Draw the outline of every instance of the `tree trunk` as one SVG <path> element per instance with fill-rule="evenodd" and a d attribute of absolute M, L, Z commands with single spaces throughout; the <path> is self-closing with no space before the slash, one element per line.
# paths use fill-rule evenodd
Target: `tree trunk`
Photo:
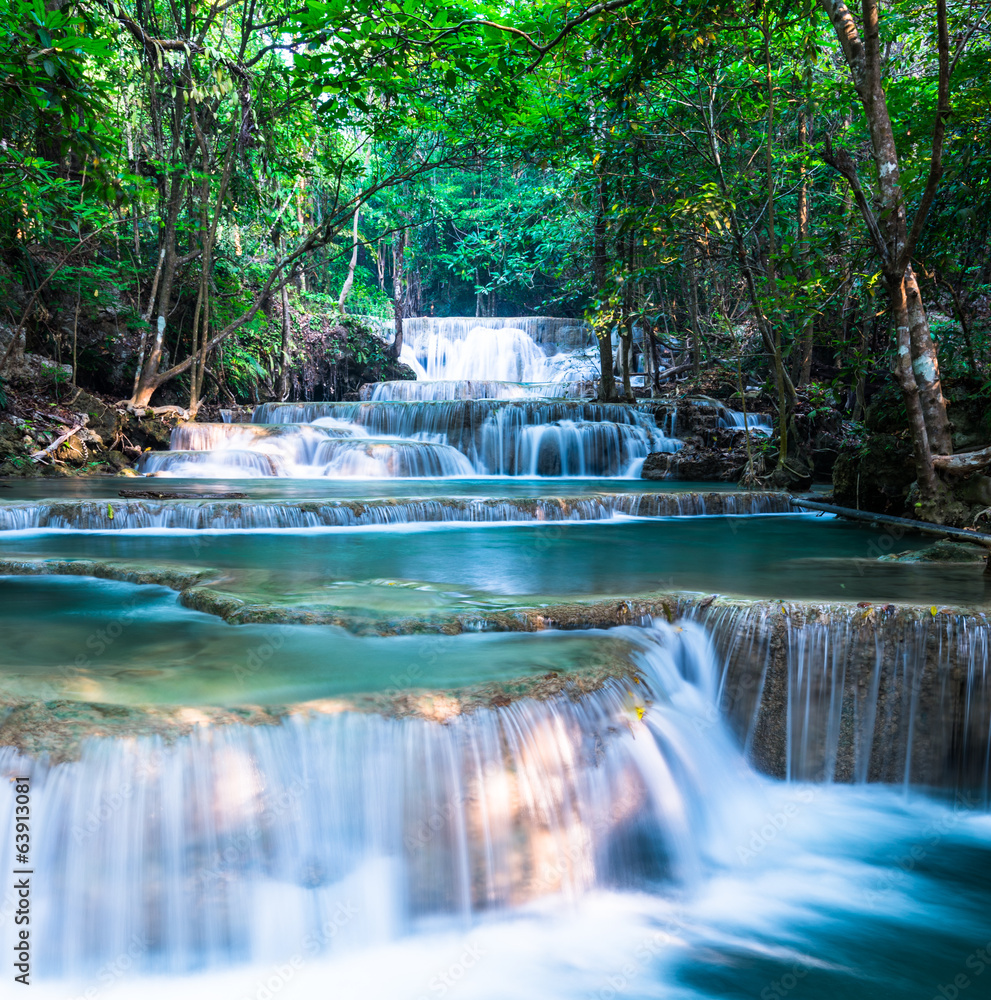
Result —
<path fill-rule="evenodd" d="M 802 111 L 799 116 L 799 130 L 798 139 L 800 155 L 803 159 L 800 169 L 800 182 L 797 204 L 797 234 L 800 248 L 799 252 L 803 262 L 800 273 L 802 280 L 807 282 L 809 278 L 809 270 L 806 263 L 809 252 L 809 190 L 804 158 L 808 141 L 808 129 L 806 113 Z M 807 385 L 810 380 L 813 347 L 814 319 L 806 313 L 802 320 L 802 328 L 797 339 L 793 368 L 793 380 L 799 387 Z"/>
<path fill-rule="evenodd" d="M 623 396 L 628 403 L 634 401 L 631 383 L 631 369 L 635 318 L 633 312 L 634 255 L 632 230 L 627 236 L 625 242 L 625 277 L 622 294 L 622 321 L 620 327 L 620 349 L 622 360 Z"/>
<path fill-rule="evenodd" d="M 847 179 L 881 261 L 890 298 L 890 307 L 897 333 L 897 359 L 895 373 L 905 398 L 921 490 L 930 497 L 938 487 L 931 459 L 932 447 L 949 455 L 952 445 L 946 402 L 942 394 L 937 357 L 911 261 L 942 174 L 942 148 L 949 108 L 950 51 L 945 0 L 936 0 L 937 46 L 939 61 L 938 107 L 932 141 L 930 172 L 911 229 L 908 224 L 897 149 L 884 88 L 877 0 L 862 0 L 862 27 L 841 0 L 818 0 L 833 24 L 865 115 L 877 177 L 877 217 L 863 191 L 853 159 L 845 149 L 834 152 L 827 142 L 825 159 Z"/>
<path fill-rule="evenodd" d="M 291 318 L 288 283 L 283 283 L 280 295 L 282 319 L 281 332 L 281 344 L 279 374 L 277 389 L 277 394 L 280 401 L 287 401 L 289 394 L 289 377 L 291 330 Z M 281 244 L 278 251 L 281 257 Z"/>
<path fill-rule="evenodd" d="M 162 350 L 167 323 L 176 268 L 175 222 L 171 215 L 164 236 L 165 250 L 159 287 L 156 325 L 150 350 L 143 366 L 138 385 L 133 398 L 134 407 L 144 407 L 149 405 L 152 395 L 161 383 L 157 376 L 162 354 Z M 173 182 L 178 185 L 177 179 Z"/>
<path fill-rule="evenodd" d="M 594 225 L 593 265 L 596 288 L 601 298 L 605 291 L 607 260 L 606 235 L 606 188 L 604 179 L 600 178 L 598 184 L 598 201 Z M 600 377 L 597 399 L 604 402 L 614 402 L 617 397 L 615 382 L 611 336 L 611 331 L 597 332 L 600 361 Z"/>
<path fill-rule="evenodd" d="M 353 285 L 356 267 L 358 259 L 358 231 L 359 213 L 360 209 L 356 207 L 353 218 L 353 243 L 351 259 L 350 259 L 348 272 L 341 290 L 338 301 L 338 307 L 343 314 L 345 311 L 345 303 Z"/>
<path fill-rule="evenodd" d="M 623 395 L 627 402 L 632 402 L 634 398 L 631 383 L 631 371 L 633 340 L 633 318 L 628 316 L 624 320 L 621 330 L 620 339 L 620 349 L 622 361 Z"/>
<path fill-rule="evenodd" d="M 897 347 L 897 357 L 895 367 L 895 376 L 902 390 L 907 413 L 919 486 L 926 496 L 933 496 L 938 488 L 919 386 L 913 368 L 911 357 L 911 339 L 908 295 L 903 281 L 895 281 L 889 288 L 890 301 L 896 329 Z"/>
<path fill-rule="evenodd" d="M 402 352 L 403 342 L 403 323 L 405 311 L 405 297 L 403 293 L 404 275 L 404 260 L 406 241 L 406 233 L 403 229 L 398 235 L 393 248 L 393 283 L 395 326 L 395 338 L 392 353 L 397 360 Z"/>
<path fill-rule="evenodd" d="M 691 244 L 687 257 L 687 266 L 689 282 L 689 314 L 692 333 L 692 369 L 695 376 L 699 376 L 701 363 L 701 342 L 698 301 L 698 289 L 695 259 L 695 247 Z"/>
<path fill-rule="evenodd" d="M 913 268 L 910 264 L 906 269 L 903 282 L 907 301 L 912 359 L 912 368 L 917 383 L 931 450 L 941 454 L 952 454 L 952 440 L 945 399 L 942 392 L 936 345 L 931 335 L 928 319 L 922 300 L 921 294 Z"/>
<path fill-rule="evenodd" d="M 764 40 L 765 70 L 768 106 L 765 145 L 765 159 L 767 202 L 767 229 L 768 251 L 767 278 L 768 290 L 772 303 L 776 308 L 778 295 L 775 258 L 777 249 L 775 227 L 776 197 L 773 168 L 773 152 L 775 97 L 770 49 L 770 7 L 764 5 L 762 29 Z M 787 462 L 788 450 L 788 431 L 794 409 L 794 393 L 786 394 L 785 384 L 786 375 L 782 351 L 781 316 L 776 314 L 771 318 L 765 317 L 765 322 L 772 326 L 772 353 L 778 401 L 778 422 L 779 448 L 777 469 L 784 471 Z M 755 302 L 755 308 L 761 312 L 759 305 Z"/>

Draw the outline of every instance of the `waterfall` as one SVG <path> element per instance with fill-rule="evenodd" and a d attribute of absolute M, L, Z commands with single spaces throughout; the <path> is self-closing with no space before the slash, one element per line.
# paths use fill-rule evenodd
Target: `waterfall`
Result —
<path fill-rule="evenodd" d="M 365 434 L 364 429 L 342 421 L 335 423 L 329 417 L 317 423 L 307 424 L 296 423 L 263 425 L 255 423 L 185 423 L 174 428 L 171 433 L 170 449 L 178 450 L 207 451 L 224 448 L 265 450 L 266 446 L 272 451 L 286 457 L 295 456 L 296 461 L 306 461 L 319 443 L 329 438 L 359 436 Z"/>
<path fill-rule="evenodd" d="M 681 444 L 647 425 L 563 420 L 548 424 L 528 424 L 520 411 L 502 410 L 483 424 L 480 444 L 481 462 L 486 469 L 499 474 L 541 476 L 635 476 L 649 451 L 676 451 Z"/>
<path fill-rule="evenodd" d="M 595 334 L 582 322 L 541 317 L 501 319 L 452 318 L 406 320 L 402 357 L 417 373 L 417 381 L 393 381 L 362 386 L 358 402 L 263 403 L 253 409 L 250 426 L 233 422 L 233 411 L 222 411 L 222 424 L 180 426 L 173 432 L 170 453 L 142 455 L 137 470 L 144 475 L 223 478 L 250 477 L 343 478 L 509 476 L 639 477 L 646 456 L 654 451 L 675 452 L 682 444 L 673 435 L 675 410 L 658 422 L 652 408 L 591 402 L 598 373 Z"/>
<path fill-rule="evenodd" d="M 978 791 L 987 805 L 991 772 L 991 623 L 984 617 L 881 606 L 850 607 L 769 605 L 761 602 L 734 605 L 685 603 L 681 610 L 707 627 L 721 659 L 720 702 L 749 757 L 765 771 L 792 780 L 884 782 Z"/>
<path fill-rule="evenodd" d="M 720 418 L 719 422 L 721 427 L 748 429 L 756 432 L 769 434 L 774 430 L 770 415 L 758 413 L 743 413 L 723 406 L 720 410 Z"/>
<path fill-rule="evenodd" d="M 721 840 L 747 782 L 742 761 L 709 709 L 715 691 L 714 658 L 705 637 L 694 627 L 663 626 L 639 631 L 637 681 L 613 681 L 588 696 L 519 702 L 432 722 L 343 712 L 295 714 L 278 726 L 207 726 L 169 744 L 150 738 L 94 739 L 86 744 L 79 761 L 53 766 L 0 749 L 0 767 L 5 775 L 30 777 L 33 815 L 44 818 L 33 829 L 34 884 L 32 939 L 37 974 L 73 977 L 90 974 L 141 941 L 132 971 L 176 973 L 246 961 L 278 960 L 308 938 L 330 953 L 411 933 L 427 921 L 460 920 L 553 894 L 579 895 L 599 886 L 692 885 L 725 849 Z M 13 829 L 14 787 L 0 784 L 0 829 Z M 9 948 L 12 924 L 0 927 L 0 940 Z"/>
<path fill-rule="evenodd" d="M 395 381 L 365 384 L 361 388 L 360 397 L 363 401 L 394 402 L 429 401 L 463 399 L 520 399 L 565 397 L 572 398 L 592 397 L 595 392 L 594 381 L 563 381 L 543 383 L 522 383 L 487 380 Z"/>
<path fill-rule="evenodd" d="M 104 531 L 151 528 L 198 530 L 307 528 L 437 522 L 594 521 L 621 515 L 636 517 L 679 517 L 703 515 L 789 513 L 791 508 L 787 495 L 774 493 L 680 492 L 669 493 L 594 494 L 590 496 L 542 498 L 522 500 L 444 498 L 436 500 L 290 501 L 141 500 L 69 501 L 0 504 L 0 531 L 63 529 Z"/>
<path fill-rule="evenodd" d="M 506 383 L 551 383 L 586 382 L 599 376 L 593 331 L 583 322 L 542 317 L 496 318 L 427 318 L 404 321 L 404 342 L 400 360 L 409 365 L 421 381 L 500 381 Z"/>
<path fill-rule="evenodd" d="M 635 477 L 650 451 L 677 452 L 682 442 L 663 433 L 653 409 L 564 398 L 467 398 L 452 390 L 451 398 L 352 402 L 270 403 L 255 407 L 251 424 L 185 424 L 172 431 L 172 452 L 142 454 L 137 470 L 146 475 L 202 477 L 363 477 L 570 476 Z M 393 383 L 397 385 L 431 385 L 427 383 Z"/>
<path fill-rule="evenodd" d="M 401 360 L 412 368 L 420 380 L 490 380 L 524 383 L 561 381 L 569 376 L 594 378 L 598 373 L 580 351 L 595 344 L 594 335 L 587 325 L 579 321 L 539 317 L 495 318 L 426 318 L 404 320 L 404 341 Z"/>
<path fill-rule="evenodd" d="M 360 426 L 372 434 L 393 434 L 407 436 L 420 432 L 442 433 L 454 438 L 463 427 L 478 427 L 487 419 L 505 412 L 516 414 L 512 421 L 533 425 L 565 420 L 582 420 L 658 427 L 651 410 L 620 403 L 600 403 L 582 400 L 553 399 L 547 400 L 452 399 L 432 401 L 321 402 L 311 403 L 267 403 L 254 408 L 252 423 L 271 424 L 310 423 L 327 418 Z"/>
<path fill-rule="evenodd" d="M 152 452 L 142 453 L 135 468 L 141 475 L 198 476 L 210 478 L 246 478 L 287 476 L 291 473 L 279 456 L 260 451 L 230 448 L 220 450 Z"/>
<path fill-rule="evenodd" d="M 358 438 L 354 440 L 341 439 L 324 441 L 318 449 L 313 463 L 321 467 L 322 476 L 380 478 L 385 477 L 435 477 L 472 476 L 474 468 L 467 458 L 455 449 L 446 444 L 421 441 L 406 441 L 375 438 Z"/>
<path fill-rule="evenodd" d="M 450 339 L 441 333 L 435 333 L 418 342 L 412 339 L 404 344 L 400 360 L 414 368 L 419 377 L 429 380 L 448 380 L 489 379 L 507 382 L 533 382 L 552 381 L 555 369 L 552 362 L 530 337 L 521 330 L 510 328 L 496 329 L 477 327 L 470 330 L 464 339 Z"/>
<path fill-rule="evenodd" d="M 573 400 L 512 401 L 483 399 L 459 399 L 428 402 L 388 402 L 284 404 L 265 404 L 255 410 L 255 421 L 302 422 L 329 418 L 351 422 L 374 435 L 392 435 L 404 438 L 428 434 L 454 447 L 468 457 L 478 474 L 505 475 L 575 475 L 608 476 L 636 475 L 632 465 L 652 451 L 677 451 L 682 443 L 663 434 L 651 412 L 622 404 L 604 404 Z"/>

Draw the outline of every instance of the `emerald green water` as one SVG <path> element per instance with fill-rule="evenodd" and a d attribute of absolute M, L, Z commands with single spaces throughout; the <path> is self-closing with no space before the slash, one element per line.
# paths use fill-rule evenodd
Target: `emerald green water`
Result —
<path fill-rule="evenodd" d="M 354 479 L 222 479 L 170 477 L 166 479 L 111 477 L 77 477 L 61 479 L 7 480 L 0 485 L 0 501 L 24 500 L 117 498 L 120 492 L 140 490 L 202 494 L 239 492 L 253 499 L 342 499 L 464 497 L 511 498 L 564 495 L 573 496 L 606 491 L 611 493 L 736 492 L 739 488 L 730 483 L 661 481 L 632 479 L 561 477 L 554 478 L 504 477 L 441 479 L 415 479 L 403 478 L 368 480 Z"/>
<path fill-rule="evenodd" d="M 362 608 L 386 615 L 414 614 L 575 598 L 590 599 L 678 590 L 686 590 L 764 598 L 960 604 L 980 608 L 987 603 L 986 581 L 980 564 L 909 565 L 876 561 L 882 553 L 918 548 L 931 543 L 920 536 L 893 540 L 870 527 L 806 515 L 611 520 L 599 522 L 500 525 L 420 524 L 380 527 L 250 531 L 28 531 L 7 533 L 0 541 L 0 559 L 63 558 L 125 561 L 144 568 L 162 565 L 207 567 L 219 571 L 214 587 L 249 599 L 286 605 Z"/>
<path fill-rule="evenodd" d="M 181 607 L 174 591 L 82 577 L 0 577 L 0 645 L 3 667 L 0 673 L 0 702 L 66 699 L 116 704 L 277 705 L 361 693 L 460 688 L 486 682 L 538 677 L 551 671 L 576 672 L 619 663 L 630 664 L 633 646 L 621 629 L 611 632 L 469 634 L 457 636 L 356 637 L 334 626 L 231 626 L 215 617 Z"/>

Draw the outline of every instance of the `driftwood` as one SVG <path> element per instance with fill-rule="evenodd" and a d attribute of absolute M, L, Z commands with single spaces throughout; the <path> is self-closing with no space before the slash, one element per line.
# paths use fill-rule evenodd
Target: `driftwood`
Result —
<path fill-rule="evenodd" d="M 694 363 L 693 362 L 689 362 L 658 373 L 655 378 L 658 382 L 674 376 L 692 368 Z"/>
<path fill-rule="evenodd" d="M 143 490 L 125 490 L 119 490 L 118 495 L 123 498 L 134 499 L 248 499 L 248 494 L 237 492 L 207 493 L 200 493 L 188 491 L 182 492 Z"/>
<path fill-rule="evenodd" d="M 85 424 L 79 424 L 58 437 L 49 445 L 45 448 L 32 454 L 29 456 L 32 460 L 36 461 L 53 451 L 75 434 L 84 429 Z"/>
<path fill-rule="evenodd" d="M 991 446 L 979 450 L 951 455 L 933 455 L 933 466 L 940 470 L 953 473 L 964 473 L 977 471 L 991 465 Z"/>

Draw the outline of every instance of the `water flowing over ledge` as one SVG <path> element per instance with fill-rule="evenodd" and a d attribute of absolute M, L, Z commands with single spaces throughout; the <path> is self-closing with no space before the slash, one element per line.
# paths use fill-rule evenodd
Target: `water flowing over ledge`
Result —
<path fill-rule="evenodd" d="M 400 360 L 414 370 L 419 380 L 493 380 L 522 383 L 561 381 L 570 377 L 595 378 L 597 371 L 594 357 L 595 337 L 589 325 L 580 321 L 547 317 L 482 318 L 469 317 L 423 317 L 404 320 L 404 341 Z"/>
<path fill-rule="evenodd" d="M 453 615 L 390 621 L 333 611 L 319 613 L 253 604 L 213 589 L 208 571 L 171 570 L 139 572 L 132 568 L 83 561 L 3 563 L 0 572 L 89 574 L 136 583 L 159 583 L 180 591 L 183 605 L 235 622 L 335 624 L 357 635 L 454 634 L 462 632 L 605 628 L 655 621 L 694 620 L 707 631 L 715 651 L 711 672 L 718 686 L 710 718 L 725 717 L 749 760 L 766 774 L 793 780 L 882 782 L 977 791 L 986 802 L 991 772 L 991 703 L 987 662 L 991 630 L 987 616 L 951 609 L 839 604 L 772 602 L 672 594 L 608 601 L 514 606 L 499 610 L 474 610 Z M 367 710 L 402 714 L 411 710 L 406 700 L 363 701 Z M 503 690 L 487 689 L 463 703 L 474 706 L 504 695 Z M 518 689 L 512 697 L 534 694 L 531 689 Z"/>
<path fill-rule="evenodd" d="M 417 401 L 266 403 L 254 408 L 251 423 L 272 424 L 309 424 L 318 419 L 328 417 L 358 425 L 375 434 L 409 434 L 420 432 L 444 433 L 454 438 L 480 426 L 489 418 L 505 412 L 517 415 L 508 423 L 529 426 L 561 420 L 607 422 L 632 425 L 650 425 L 655 406 L 639 407 L 621 403 L 600 403 L 582 400 L 451 399 L 447 400 Z"/>
<path fill-rule="evenodd" d="M 792 509 L 787 494 L 752 492 L 687 492 L 602 494 L 525 499 L 443 498 L 417 500 L 255 501 L 249 502 L 200 500 L 164 501 L 115 499 L 104 501 L 0 502 L 0 531 L 37 529 L 114 530 L 149 528 L 203 529 L 255 529 L 306 528 L 438 522 L 604 521 L 618 515 L 646 517 L 787 513 Z"/>
<path fill-rule="evenodd" d="M 397 402 L 484 399 L 502 399 L 513 400 L 562 397 L 575 398 L 595 396 L 595 381 L 569 381 L 538 383 L 503 382 L 486 379 L 436 381 L 397 381 L 369 383 L 362 386 L 359 394 L 362 401 L 388 401 Z"/>
<path fill-rule="evenodd" d="M 148 972 L 175 972 L 285 954 L 307 933 L 316 934 L 347 899 L 360 900 L 362 923 L 351 943 L 387 940 L 439 915 L 468 917 L 564 890 L 577 895 L 596 887 L 691 883 L 699 878 L 741 787 L 744 765 L 720 726 L 707 720 L 706 706 L 714 691 L 710 657 L 700 634 L 664 628 L 644 633 L 641 682 L 635 695 L 625 684 L 609 683 L 592 697 L 527 701 L 452 718 L 444 725 L 347 713 L 293 719 L 280 726 L 205 728 L 168 746 L 155 739 L 94 741 L 77 763 L 52 768 L 2 749 L 2 773 L 31 775 L 34 809 L 45 817 L 34 842 L 35 865 L 47 874 L 35 888 L 37 959 L 45 975 L 86 975 L 123 952 L 136 932 L 146 941 L 138 966 Z M 0 786 L 0 817 L 14 808 L 12 785 Z M 344 934 L 332 948 L 348 947 Z"/>
<path fill-rule="evenodd" d="M 843 607 L 785 602 L 741 604 L 721 599 L 705 605 L 689 600 L 676 610 L 706 627 L 723 664 L 719 701 L 750 758 L 765 773 L 794 780 L 876 781 L 955 789 L 976 789 L 987 807 L 991 769 L 991 626 L 986 615 L 963 615 L 952 609 L 881 606 Z"/>
<path fill-rule="evenodd" d="M 184 424 L 173 430 L 170 451 L 142 454 L 137 470 L 144 475 L 230 478 L 235 477 L 371 478 L 416 477 L 524 476 L 637 477 L 650 452 L 676 452 L 682 443 L 664 432 L 652 408 L 569 400 L 440 398 L 436 400 L 321 403 L 269 403 L 254 408 L 251 424 Z"/>

